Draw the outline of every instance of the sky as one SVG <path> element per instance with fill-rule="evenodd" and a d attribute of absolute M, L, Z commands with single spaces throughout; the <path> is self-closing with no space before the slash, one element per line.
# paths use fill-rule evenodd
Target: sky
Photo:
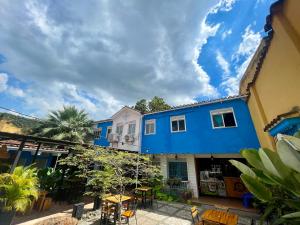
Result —
<path fill-rule="evenodd" d="M 65 105 L 73 105 L 86 111 L 92 119 L 98 120 L 108 118 L 124 105 L 132 105 L 141 98 L 151 99 L 154 95 L 162 97 L 171 105 L 187 104 L 197 101 L 219 98 L 238 94 L 239 81 L 262 38 L 266 35 L 263 29 L 270 6 L 275 0 L 155 0 L 151 1 L 131 0 L 91 0 L 87 1 L 77 0 L 0 0 L 0 106 L 44 119 L 50 111 L 61 109 Z"/>

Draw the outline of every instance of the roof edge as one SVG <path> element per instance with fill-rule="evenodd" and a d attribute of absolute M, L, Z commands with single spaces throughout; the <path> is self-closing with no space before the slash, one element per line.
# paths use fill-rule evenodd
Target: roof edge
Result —
<path fill-rule="evenodd" d="M 158 111 L 156 112 L 146 113 L 143 115 L 150 115 L 155 114 L 172 111 L 188 108 L 191 108 L 200 106 L 213 104 L 221 102 L 234 100 L 239 99 L 246 99 L 247 97 L 247 95 L 236 95 L 234 96 L 230 96 L 223 98 L 216 99 L 205 101 L 198 102 L 190 104 L 182 105 L 173 107 L 170 109 Z"/>

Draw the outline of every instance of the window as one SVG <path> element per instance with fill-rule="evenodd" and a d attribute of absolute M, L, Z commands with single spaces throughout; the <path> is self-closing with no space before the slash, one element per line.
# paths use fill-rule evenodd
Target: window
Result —
<path fill-rule="evenodd" d="M 179 132 L 186 131 L 185 116 L 174 116 L 172 117 L 171 118 L 171 131 L 174 132 Z"/>
<path fill-rule="evenodd" d="M 128 135 L 134 135 L 135 133 L 135 129 L 136 125 L 135 120 L 134 122 L 130 122 L 128 126 Z"/>
<path fill-rule="evenodd" d="M 109 134 L 112 132 L 112 127 L 110 125 L 108 128 L 107 126 L 106 138 L 108 139 Z"/>
<path fill-rule="evenodd" d="M 175 161 L 177 162 L 173 161 L 168 163 L 169 171 L 169 178 L 179 178 L 184 181 L 187 181 L 188 179 L 187 167 L 187 163 L 185 162 Z"/>
<path fill-rule="evenodd" d="M 102 128 L 98 128 L 94 130 L 94 138 L 96 139 L 100 139 L 102 131 Z"/>
<path fill-rule="evenodd" d="M 156 132 L 156 127 L 155 123 L 156 123 L 155 119 L 150 119 L 152 120 L 146 120 L 145 123 L 145 135 L 155 134 Z"/>
<path fill-rule="evenodd" d="M 122 135 L 123 131 L 123 125 L 121 124 L 117 124 L 116 131 L 116 132 L 120 137 Z"/>
<path fill-rule="evenodd" d="M 233 110 L 234 109 L 230 108 L 228 109 L 224 109 L 211 111 L 211 116 L 213 128 L 220 128 L 233 127 L 237 127 L 236 122 Z"/>

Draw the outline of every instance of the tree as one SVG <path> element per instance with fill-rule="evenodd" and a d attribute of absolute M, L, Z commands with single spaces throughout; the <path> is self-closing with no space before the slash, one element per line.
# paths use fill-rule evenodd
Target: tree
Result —
<path fill-rule="evenodd" d="M 42 122 L 33 132 L 33 134 L 60 140 L 65 140 L 82 143 L 85 143 L 92 140 L 93 134 L 92 121 L 88 117 L 87 113 L 84 112 L 84 110 L 79 110 L 74 107 L 76 106 L 64 106 L 63 110 L 53 111 L 49 114 L 47 119 Z"/>
<path fill-rule="evenodd" d="M 146 99 L 142 99 L 138 101 L 137 101 L 134 107 L 133 107 L 134 109 L 139 111 L 143 114 L 147 112 L 148 112 L 148 108 L 147 101 Z"/>
<path fill-rule="evenodd" d="M 160 111 L 170 109 L 171 107 L 171 106 L 167 104 L 163 98 L 156 96 L 154 96 L 148 103 L 146 99 L 142 99 L 136 102 L 135 106 L 133 108 L 140 111 L 140 112 L 144 114 L 144 113 Z"/>
<path fill-rule="evenodd" d="M 251 167 L 235 160 L 230 160 L 230 162 L 242 172 L 241 178 L 247 188 L 260 202 L 264 209 L 264 214 L 261 219 L 263 221 L 268 218 L 275 220 L 275 224 L 299 224 L 300 220 L 300 205 L 299 201 L 300 197 L 300 139 L 292 136 L 278 135 L 277 147 L 277 151 L 273 151 L 265 148 L 258 149 L 260 150 L 250 149 L 242 150 L 241 154 L 247 161 Z"/>
<path fill-rule="evenodd" d="M 146 185 L 151 186 L 157 182 L 157 179 L 161 179 L 161 175 L 160 170 L 157 166 L 153 165 L 149 156 L 122 151 L 118 151 L 111 149 L 96 148 L 94 149 L 86 149 L 78 145 L 73 153 L 64 159 L 60 160 L 59 164 L 78 168 L 76 173 L 79 178 L 84 178 L 88 181 L 86 185 L 87 186 L 87 190 L 86 194 L 102 198 L 106 194 L 110 192 L 120 194 L 120 195 L 124 194 L 126 190 L 134 188 L 138 185 Z M 90 168 L 98 168 L 99 169 L 92 169 Z M 119 208 L 121 210 L 121 204 Z"/>
<path fill-rule="evenodd" d="M 149 107 L 149 111 L 152 112 L 160 111 L 169 109 L 172 107 L 166 103 L 163 98 L 156 96 L 155 95 L 149 103 L 148 102 Z"/>

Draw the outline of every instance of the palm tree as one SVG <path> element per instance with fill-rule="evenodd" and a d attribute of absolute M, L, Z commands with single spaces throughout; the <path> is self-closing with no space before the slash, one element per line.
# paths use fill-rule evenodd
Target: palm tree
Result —
<path fill-rule="evenodd" d="M 92 121 L 88 117 L 87 113 L 84 112 L 84 110 L 79 110 L 74 106 L 64 106 L 63 110 L 53 111 L 49 114 L 47 119 L 43 121 L 40 126 L 35 129 L 34 134 L 40 136 L 47 137 L 59 140 L 66 140 L 76 142 L 84 143 L 89 141 L 92 139 L 93 135 Z"/>

